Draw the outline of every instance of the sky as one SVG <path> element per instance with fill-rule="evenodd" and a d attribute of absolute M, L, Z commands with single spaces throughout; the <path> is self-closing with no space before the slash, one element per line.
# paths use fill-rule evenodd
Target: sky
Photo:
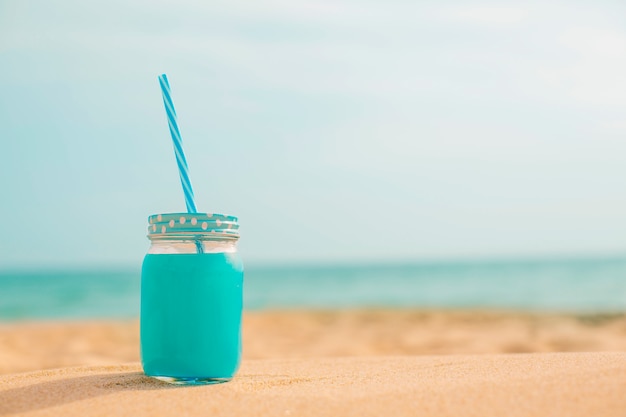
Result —
<path fill-rule="evenodd" d="M 626 3 L 619 1 L 460 1 L 274 0 L 89 2 L 65 0 L 32 1 L 0 0 L 0 268 L 139 265 L 149 243 L 145 234 L 149 214 L 184 211 L 185 206 L 157 78 L 163 72 L 169 77 L 199 211 L 238 215 L 241 226 L 240 250 L 247 263 L 394 261 L 473 258 L 625 255 L 626 249 Z"/>

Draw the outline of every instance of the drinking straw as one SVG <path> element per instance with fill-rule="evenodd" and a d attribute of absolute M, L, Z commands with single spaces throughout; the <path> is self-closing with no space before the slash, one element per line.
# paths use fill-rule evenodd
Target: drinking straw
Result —
<path fill-rule="evenodd" d="M 176 112 L 171 97 L 171 92 L 168 80 L 166 74 L 162 74 L 158 77 L 161 88 L 165 108 L 167 115 L 169 128 L 173 143 L 181 182 L 184 193 L 187 210 L 188 213 L 197 213 L 192 186 L 189 176 L 189 171 L 182 145 L 182 139 L 178 125 Z"/>
<path fill-rule="evenodd" d="M 171 97 L 171 89 L 166 74 L 162 74 L 158 77 L 160 85 L 164 104 L 167 116 L 170 133 L 172 138 L 181 182 L 185 198 L 186 207 L 188 213 L 197 213 L 192 185 L 189 176 L 189 171 L 182 144 L 182 139 L 178 125 L 176 112 Z M 200 240 L 195 241 L 198 253 L 203 253 L 203 246 Z"/>

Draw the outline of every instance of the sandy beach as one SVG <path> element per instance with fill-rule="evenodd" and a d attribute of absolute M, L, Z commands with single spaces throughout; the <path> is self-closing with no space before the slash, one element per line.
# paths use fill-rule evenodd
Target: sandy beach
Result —
<path fill-rule="evenodd" d="M 357 310 L 349 311 L 247 312 L 244 321 L 244 360 L 238 376 L 228 384 L 180 389 L 143 377 L 138 361 L 138 321 L 18 322 L 0 324 L 0 415 L 131 415 L 138 416 L 173 415 L 387 415 L 456 416 L 461 415 L 624 416 L 626 408 L 626 315 L 580 315 L 474 311 Z"/>

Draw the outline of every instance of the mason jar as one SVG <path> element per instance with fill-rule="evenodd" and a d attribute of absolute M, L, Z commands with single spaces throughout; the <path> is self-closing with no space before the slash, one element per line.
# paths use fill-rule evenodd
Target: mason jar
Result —
<path fill-rule="evenodd" d="M 209 384 L 229 381 L 237 371 L 241 357 L 241 333 L 243 277 L 243 264 L 236 247 L 239 236 L 239 225 L 236 217 L 218 214 L 196 213 L 169 213 L 149 216 L 148 237 L 151 244 L 142 266 L 140 331 L 141 359 L 145 374 L 174 384 Z"/>

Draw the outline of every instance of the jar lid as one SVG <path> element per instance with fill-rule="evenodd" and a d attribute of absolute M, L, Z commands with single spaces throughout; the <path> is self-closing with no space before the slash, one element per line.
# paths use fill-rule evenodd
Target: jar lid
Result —
<path fill-rule="evenodd" d="M 204 237 L 212 239 L 239 239 L 239 226 L 237 217 L 220 214 L 210 213 L 166 213 L 152 215 L 148 217 L 149 224 L 148 233 L 148 238 L 161 238 L 166 239 L 170 237 L 191 237 L 200 238 Z"/>

